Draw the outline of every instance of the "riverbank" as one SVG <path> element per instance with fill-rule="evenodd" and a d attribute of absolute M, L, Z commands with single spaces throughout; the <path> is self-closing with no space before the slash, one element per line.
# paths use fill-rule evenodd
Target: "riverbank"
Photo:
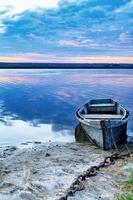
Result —
<path fill-rule="evenodd" d="M 1 178 L 0 187 L 0 199 L 3 200 L 55 200 L 64 194 L 67 189 L 71 184 L 75 178 L 90 166 L 98 163 L 102 161 L 105 156 L 109 153 L 98 149 L 98 148 L 88 143 L 81 144 L 79 143 L 49 143 L 45 144 L 37 142 L 33 143 L 22 144 L 23 148 L 18 148 L 14 146 L 6 146 L 0 148 L 0 180 Z M 108 168 L 104 169 L 95 177 L 93 177 L 86 181 L 85 190 L 77 192 L 75 196 L 68 199 L 79 200 L 94 200 L 98 199 L 107 200 L 113 200 L 115 195 L 118 193 L 121 193 L 121 182 L 126 179 L 131 167 L 133 168 L 132 159 L 124 159 L 126 160 L 117 161 L 117 163 Z"/>

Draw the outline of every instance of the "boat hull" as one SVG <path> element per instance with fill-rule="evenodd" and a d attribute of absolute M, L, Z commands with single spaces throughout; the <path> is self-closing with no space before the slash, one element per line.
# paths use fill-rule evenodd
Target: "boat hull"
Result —
<path fill-rule="evenodd" d="M 113 123 L 115 122 L 107 121 L 99 121 L 99 124 L 97 121 L 97 126 L 95 121 L 92 121 L 88 123 L 81 121 L 81 125 L 83 129 L 84 130 L 86 135 L 89 139 L 90 140 L 99 147 L 103 149 L 104 150 L 108 150 L 116 147 L 117 145 L 125 143 L 127 139 L 127 134 L 126 136 L 127 128 L 127 120 L 126 120 L 119 122 L 120 121 Z"/>
<path fill-rule="evenodd" d="M 127 133 L 126 135 L 127 129 L 127 125 L 129 114 L 129 112 L 122 106 L 117 102 L 111 99 L 92 99 L 81 107 L 80 107 L 76 113 L 76 116 L 79 121 L 80 122 L 82 127 L 85 132 L 86 136 L 94 143 L 99 147 L 105 150 L 111 149 L 115 147 L 117 147 L 117 145 L 125 143 L 127 139 Z"/>

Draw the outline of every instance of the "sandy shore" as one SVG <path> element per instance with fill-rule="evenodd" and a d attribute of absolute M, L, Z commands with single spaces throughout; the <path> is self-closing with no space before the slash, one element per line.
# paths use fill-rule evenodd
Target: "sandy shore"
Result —
<path fill-rule="evenodd" d="M 105 156 L 109 153 L 101 150 L 89 144 L 71 143 L 51 143 L 47 144 L 39 143 L 32 143 L 29 145 L 23 145 L 22 144 L 23 148 L 18 148 L 14 146 L 10 146 L 0 147 L 0 200 L 55 200 L 62 196 L 75 178 L 90 166 L 98 163 L 102 161 Z M 115 195 L 121 191 L 121 182 L 126 179 L 131 167 L 133 168 L 132 159 L 124 159 L 126 160 L 119 161 L 114 165 L 109 168 L 104 169 L 95 177 L 90 178 L 86 181 L 85 190 L 76 193 L 74 197 L 68 199 L 77 200 L 95 200 L 99 199 L 106 200 L 113 200 Z"/>

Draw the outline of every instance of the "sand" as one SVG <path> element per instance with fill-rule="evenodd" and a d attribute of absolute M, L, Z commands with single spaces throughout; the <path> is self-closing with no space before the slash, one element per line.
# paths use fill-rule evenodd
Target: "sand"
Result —
<path fill-rule="evenodd" d="M 42 143 L 36 142 L 34 143 L 26 143 L 18 147 L 14 146 L 0 146 L 0 200 L 57 200 L 64 194 L 71 184 L 75 178 L 90 166 L 98 163 L 102 161 L 105 156 L 110 153 L 101 150 L 94 146 L 87 143 Z M 89 178 L 86 182 L 84 190 L 76 193 L 74 197 L 70 197 L 69 200 L 99 200 L 97 199 L 106 200 L 111 200 L 115 199 L 116 193 L 122 193 L 121 184 L 127 177 L 131 168 L 133 168 L 132 159 L 129 158 L 121 161 L 117 161 L 117 163 L 108 168 L 101 170 L 97 176 Z"/>

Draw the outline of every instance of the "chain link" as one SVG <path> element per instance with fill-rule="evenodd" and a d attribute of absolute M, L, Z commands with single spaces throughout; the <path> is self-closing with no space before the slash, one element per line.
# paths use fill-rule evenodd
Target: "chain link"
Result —
<path fill-rule="evenodd" d="M 109 167 L 111 165 L 115 164 L 115 161 L 120 159 L 124 159 L 125 157 L 129 157 L 133 156 L 133 152 L 128 152 L 126 153 L 114 153 L 109 156 L 105 157 L 103 162 L 101 162 L 97 165 L 96 166 L 92 166 L 86 170 L 86 171 L 82 173 L 84 174 L 79 175 L 77 178 L 71 185 L 68 189 L 66 193 L 63 197 L 62 197 L 57 200 L 67 200 L 69 196 L 74 196 L 74 194 L 78 191 L 84 190 L 85 188 L 85 180 L 90 177 L 92 176 L 96 176 L 98 172 L 101 168 Z"/>

